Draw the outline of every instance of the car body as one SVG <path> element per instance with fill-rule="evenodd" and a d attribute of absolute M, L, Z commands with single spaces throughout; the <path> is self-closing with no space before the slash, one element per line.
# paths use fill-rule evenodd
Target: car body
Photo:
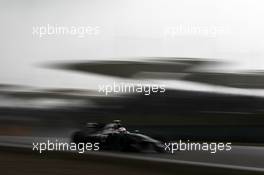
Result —
<path fill-rule="evenodd" d="M 120 123 L 119 121 L 114 121 L 113 123 L 105 124 L 107 125 L 92 123 L 88 123 L 86 127 L 79 131 L 73 133 L 72 138 L 73 143 L 100 143 L 100 150 L 110 150 L 128 152 L 143 152 L 147 151 L 160 152 L 164 152 L 163 144 L 159 141 L 143 134 L 139 133 L 138 131 L 132 132 L 127 131 Z"/>

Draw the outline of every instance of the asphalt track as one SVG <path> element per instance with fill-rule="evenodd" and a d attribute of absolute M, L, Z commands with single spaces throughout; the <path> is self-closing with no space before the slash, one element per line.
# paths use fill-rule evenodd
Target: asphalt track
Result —
<path fill-rule="evenodd" d="M 166 163 L 178 165 L 186 165 L 204 167 L 226 169 L 244 171 L 249 171 L 264 174 L 264 147 L 248 146 L 232 146 L 232 150 L 227 152 L 226 151 L 220 152 L 215 153 L 217 154 L 212 154 L 208 152 L 196 151 L 179 151 L 174 154 L 164 153 L 165 154 L 149 153 L 130 153 L 108 152 L 86 152 L 85 155 L 95 156 L 99 156 L 107 157 L 113 159 L 126 159 L 142 161 L 147 161 L 161 163 Z M 33 146 L 32 143 L 35 142 L 47 142 L 47 138 L 51 141 L 57 140 L 61 142 L 69 142 L 69 138 L 61 138 L 39 137 L 27 137 L 5 136 L 0 136 L 0 146 L 4 147 L 15 148 L 26 148 L 32 151 Z"/>

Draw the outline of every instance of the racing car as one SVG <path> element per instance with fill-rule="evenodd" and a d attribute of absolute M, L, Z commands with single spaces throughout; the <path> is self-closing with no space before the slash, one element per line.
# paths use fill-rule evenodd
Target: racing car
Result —
<path fill-rule="evenodd" d="M 73 133 L 72 137 L 72 141 L 77 144 L 80 143 L 99 143 L 100 147 L 100 150 L 109 150 L 127 152 L 143 152 L 147 151 L 160 152 L 158 153 L 164 152 L 164 148 L 161 142 L 143 134 L 139 133 L 139 131 L 130 132 L 126 130 L 126 128 L 122 126 L 121 122 L 118 120 L 116 120 L 111 123 L 107 124 L 87 123 L 86 127 L 79 131 Z"/>

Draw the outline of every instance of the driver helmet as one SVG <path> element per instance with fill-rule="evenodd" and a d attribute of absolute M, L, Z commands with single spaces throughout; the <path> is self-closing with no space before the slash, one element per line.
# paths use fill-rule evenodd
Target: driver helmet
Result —
<path fill-rule="evenodd" d="M 117 130 L 121 133 L 125 133 L 127 131 L 125 127 L 121 127 Z"/>

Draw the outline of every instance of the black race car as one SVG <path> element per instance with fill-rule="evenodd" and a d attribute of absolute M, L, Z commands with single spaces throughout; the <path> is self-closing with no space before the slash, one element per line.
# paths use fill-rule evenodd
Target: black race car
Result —
<path fill-rule="evenodd" d="M 112 150 L 134 152 L 143 152 L 147 151 L 164 152 L 163 144 L 159 141 L 147 136 L 140 133 L 138 131 L 132 132 L 127 131 L 126 128 L 121 125 L 120 121 L 117 120 L 112 123 L 106 124 L 88 123 L 86 127 L 83 129 L 74 133 L 72 136 L 72 141 L 77 144 L 80 143 L 99 143 L 100 146 L 100 150 Z"/>

